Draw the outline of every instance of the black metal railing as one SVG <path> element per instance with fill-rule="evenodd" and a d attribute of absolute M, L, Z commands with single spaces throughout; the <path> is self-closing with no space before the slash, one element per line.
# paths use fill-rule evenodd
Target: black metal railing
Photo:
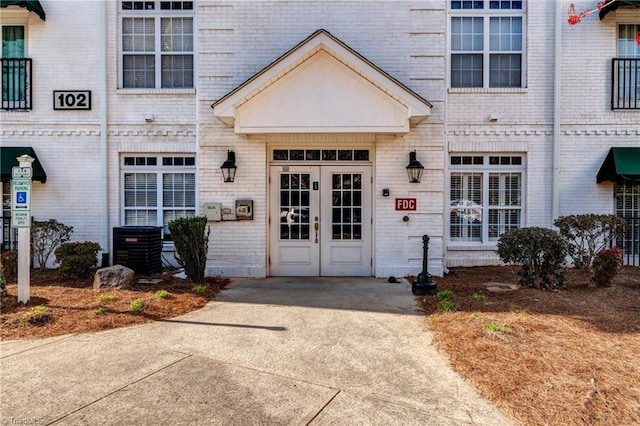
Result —
<path fill-rule="evenodd" d="M 624 109 L 640 109 L 640 58 L 612 58 L 612 89 L 611 110 Z"/>
<path fill-rule="evenodd" d="M 32 62 L 30 58 L 1 58 L 1 65 L 2 75 L 1 82 L 2 86 L 1 90 L 2 94 L 2 110 L 30 110 L 32 98 Z"/>
<path fill-rule="evenodd" d="M 623 233 L 616 240 L 616 246 L 623 250 L 623 264 L 631 266 L 640 266 L 640 217 L 625 217 L 624 219 L 626 223 Z"/>
<path fill-rule="evenodd" d="M 11 227 L 11 216 L 7 215 L 2 217 L 2 242 L 0 245 L 0 253 L 8 250 L 17 250 L 17 229 Z"/>

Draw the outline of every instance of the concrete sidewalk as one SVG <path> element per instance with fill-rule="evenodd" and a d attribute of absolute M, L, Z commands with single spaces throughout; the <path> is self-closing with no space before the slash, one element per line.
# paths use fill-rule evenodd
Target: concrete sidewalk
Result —
<path fill-rule="evenodd" d="M 2 342 L 0 346 L 0 424 L 58 424 L 179 425 L 183 424 L 252 425 L 352 425 L 503 425 L 512 424 L 499 410 L 478 395 L 474 388 L 451 370 L 446 359 L 433 347 L 432 337 L 406 283 L 391 284 L 379 279 L 270 278 L 255 280 L 239 280 L 202 309 L 174 319 L 99 333 L 65 336 L 43 340 Z"/>

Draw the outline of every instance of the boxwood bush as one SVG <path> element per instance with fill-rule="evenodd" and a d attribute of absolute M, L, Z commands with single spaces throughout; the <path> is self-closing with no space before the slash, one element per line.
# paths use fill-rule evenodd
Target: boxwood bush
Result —
<path fill-rule="evenodd" d="M 100 250 L 100 245 L 94 242 L 66 242 L 60 245 L 56 248 L 54 254 L 57 262 L 60 266 L 58 272 L 62 277 L 74 279 L 88 277 L 96 266 L 97 262 L 97 255 Z"/>
<path fill-rule="evenodd" d="M 497 252 L 502 262 L 515 264 L 521 266 L 518 274 L 520 278 L 519 281 L 522 286 L 546 289 L 565 288 L 564 280 L 565 260 L 567 253 L 567 246 L 565 241 L 559 233 L 550 229 L 538 227 L 527 227 L 513 230 L 501 236 L 497 246 Z"/>

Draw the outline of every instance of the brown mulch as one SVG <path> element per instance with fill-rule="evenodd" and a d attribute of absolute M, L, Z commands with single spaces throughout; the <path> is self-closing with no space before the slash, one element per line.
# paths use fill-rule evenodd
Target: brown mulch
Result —
<path fill-rule="evenodd" d="M 27 305 L 17 303 L 17 284 L 7 284 L 8 296 L 2 297 L 0 304 L 0 340 L 30 339 L 48 337 L 72 333 L 94 332 L 174 317 L 202 307 L 228 284 L 229 280 L 210 277 L 206 279 L 207 290 L 202 294 L 196 294 L 192 289 L 195 285 L 188 279 L 178 278 L 170 271 L 149 276 L 137 276 L 136 279 L 159 280 L 158 284 L 137 284 L 129 290 L 117 289 L 93 290 L 92 285 L 92 278 L 73 280 L 61 279 L 56 270 L 42 271 L 34 268 L 31 272 L 30 299 Z M 44 305 L 47 309 L 48 318 L 40 321 L 29 321 L 33 316 L 34 306 Z M 136 313 L 131 311 L 131 302 L 140 298 L 144 304 L 143 313 Z M 156 297 L 157 290 L 164 290 L 169 293 L 167 298 Z"/>
<path fill-rule="evenodd" d="M 427 322 L 436 335 L 437 343 L 448 355 L 455 370 L 474 383 L 481 393 L 498 405 L 509 417 L 524 425 L 640 425 L 640 267 L 623 267 L 610 287 L 596 287 L 591 285 L 588 271 L 567 270 L 567 290 L 552 291 L 524 288 L 512 291 L 492 292 L 487 289 L 487 284 L 505 290 L 511 285 L 518 289 L 516 267 L 477 267 L 455 269 L 446 277 L 434 279 L 439 290 L 453 290 L 455 311 L 439 313 L 437 296 L 418 297 L 427 315 Z"/>

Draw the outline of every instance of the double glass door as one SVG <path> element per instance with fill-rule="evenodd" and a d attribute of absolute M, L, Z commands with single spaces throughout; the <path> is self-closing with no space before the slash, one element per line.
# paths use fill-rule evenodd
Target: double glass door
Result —
<path fill-rule="evenodd" d="M 371 166 L 350 166 L 309 166 L 305 165 L 271 166 L 270 206 L 270 276 L 372 276 L 371 245 Z"/>

